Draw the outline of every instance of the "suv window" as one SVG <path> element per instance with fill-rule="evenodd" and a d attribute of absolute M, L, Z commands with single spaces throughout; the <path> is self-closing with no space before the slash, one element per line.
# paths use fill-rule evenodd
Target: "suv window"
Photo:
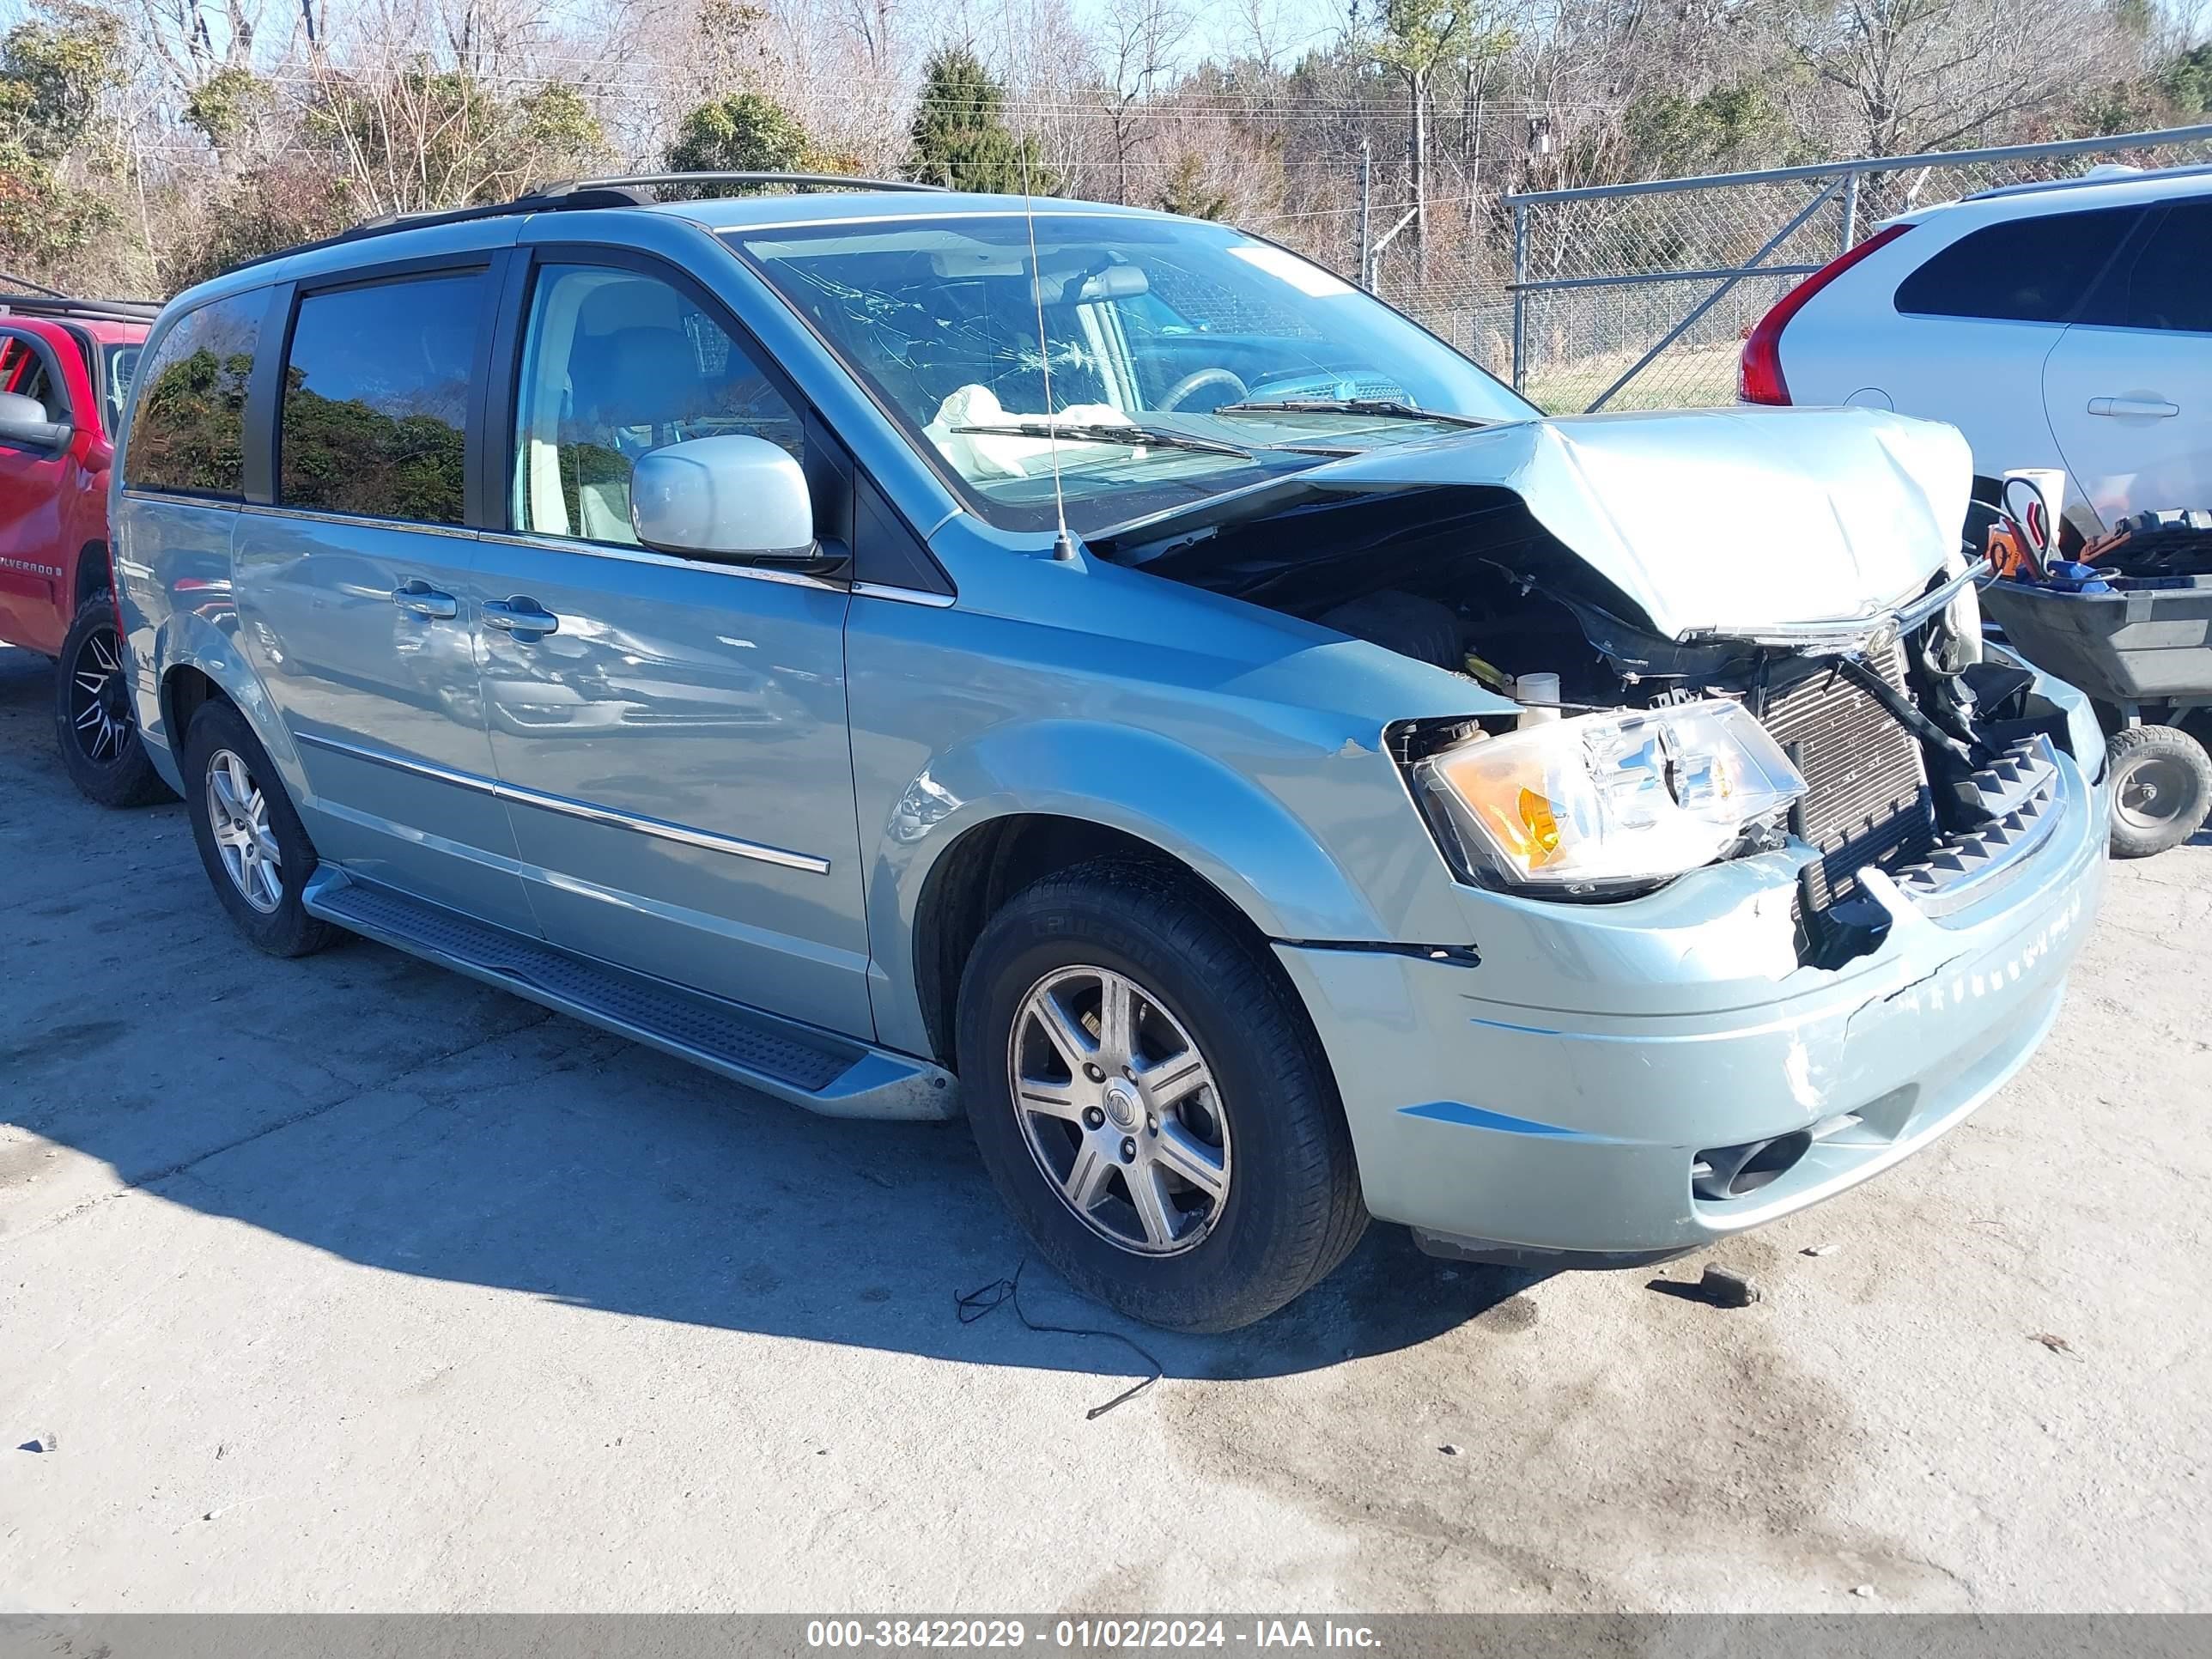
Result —
<path fill-rule="evenodd" d="M 475 270 L 398 280 L 304 296 L 299 305 L 286 362 L 281 418 L 277 501 L 282 506 L 447 525 L 463 523 L 466 407 L 475 364 L 487 275 Z"/>
<path fill-rule="evenodd" d="M 636 545 L 630 518 L 630 465 L 639 456 L 672 443 L 715 434 L 749 434 L 768 439 L 803 461 L 803 426 L 791 405 L 714 318 L 672 285 L 629 270 L 549 264 L 537 276 L 518 394 L 513 503 L 515 528 L 529 532 Z"/>
<path fill-rule="evenodd" d="M 2137 253 L 2112 273 L 2078 319 L 2083 323 L 2170 331 L 2212 332 L 2212 283 L 2205 275 L 2212 266 L 2212 198 L 2174 203 L 2143 240 Z"/>
<path fill-rule="evenodd" d="M 2138 206 L 2025 217 L 1993 224 L 1970 234 L 1937 253 L 1905 279 L 1895 293 L 1895 309 L 1902 313 L 2051 323 L 2067 320 L 2145 211 Z"/>
<path fill-rule="evenodd" d="M 261 317 L 269 298 L 264 290 L 216 301 L 194 309 L 171 325 L 143 377 L 144 390 L 132 416 L 125 468 L 126 483 L 155 489 L 238 500 L 242 495 L 244 416 Z"/>

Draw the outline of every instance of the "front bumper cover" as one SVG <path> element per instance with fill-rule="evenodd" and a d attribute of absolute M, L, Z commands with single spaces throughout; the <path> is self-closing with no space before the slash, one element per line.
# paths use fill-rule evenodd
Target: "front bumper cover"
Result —
<path fill-rule="evenodd" d="M 1434 1234 L 1529 1250 L 1630 1256 L 1693 1248 L 1819 1202 L 1893 1164 L 1965 1118 L 2027 1060 L 2055 1018 L 2067 969 L 2092 921 L 2105 873 L 2106 796 L 2063 755 L 2055 821 L 2011 880 L 1978 902 L 1931 916 L 1876 869 L 1863 883 L 1893 916 L 1888 935 L 1872 953 L 1833 970 L 1797 965 L 1787 915 L 1793 867 L 1786 854 L 1714 868 L 1644 901 L 1585 907 L 1470 898 L 1471 921 L 1489 907 L 1503 950 L 1478 937 L 1479 965 L 1406 952 L 1280 945 L 1277 953 L 1304 999 L 1336 1072 L 1372 1213 Z M 1805 1132 L 1812 1143 L 1786 1171 L 1754 1192 L 1709 1201 L 1692 1189 L 1699 1152 Z"/>

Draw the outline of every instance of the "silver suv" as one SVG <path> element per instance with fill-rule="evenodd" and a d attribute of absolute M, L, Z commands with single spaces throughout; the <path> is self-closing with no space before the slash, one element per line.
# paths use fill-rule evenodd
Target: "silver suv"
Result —
<path fill-rule="evenodd" d="M 1681 1252 L 1838 1193 L 1955 1125 L 2026 1059 L 2049 1024 L 2102 879 L 2101 736 L 2081 697 L 1983 645 L 1961 539 L 1970 464 L 1954 431 L 1874 411 L 1721 411 L 1548 420 L 1438 340 L 1319 267 L 1237 229 L 1116 207 L 870 188 L 655 204 L 650 182 L 611 181 L 363 231 L 230 272 L 173 301 L 151 337 L 112 505 L 132 682 L 149 754 L 186 799 L 216 895 L 251 941 L 285 956 L 365 933 L 825 1114 L 967 1120 L 995 1182 L 1042 1253 L 1077 1285 L 1142 1320 L 1203 1331 L 1259 1319 L 1329 1273 L 1374 1215 L 1449 1255 L 1620 1264 Z"/>

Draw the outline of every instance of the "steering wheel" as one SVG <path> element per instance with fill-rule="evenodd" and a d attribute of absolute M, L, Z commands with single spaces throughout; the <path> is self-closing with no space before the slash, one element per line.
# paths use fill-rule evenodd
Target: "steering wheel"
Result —
<path fill-rule="evenodd" d="M 1218 382 L 1224 384 L 1232 390 L 1224 402 L 1244 398 L 1249 392 L 1246 383 L 1231 371 L 1218 367 L 1210 367 L 1194 371 L 1178 380 L 1164 394 L 1156 406 L 1162 411 L 1176 411 L 1190 394 L 1206 386 Z"/>

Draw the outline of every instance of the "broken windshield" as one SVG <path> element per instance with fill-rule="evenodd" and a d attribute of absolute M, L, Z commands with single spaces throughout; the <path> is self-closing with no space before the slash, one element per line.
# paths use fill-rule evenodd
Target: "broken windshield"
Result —
<path fill-rule="evenodd" d="M 1218 224 L 1103 213 L 1041 212 L 1030 225 L 1019 211 L 728 232 L 741 253 L 817 331 L 984 518 L 1010 529 L 1045 529 L 1054 523 L 1052 465 L 1055 442 L 1069 525 L 1079 532 L 1178 507 L 1361 447 L 1433 437 L 1455 425 L 1529 419 L 1538 412 L 1466 358 L 1352 285 L 1284 250 Z"/>

